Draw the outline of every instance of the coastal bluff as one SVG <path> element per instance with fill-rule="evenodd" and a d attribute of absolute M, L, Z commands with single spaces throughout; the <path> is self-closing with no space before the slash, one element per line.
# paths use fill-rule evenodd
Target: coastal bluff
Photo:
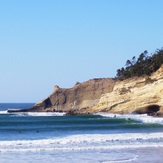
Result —
<path fill-rule="evenodd" d="M 163 116 L 163 65 L 158 70 L 149 76 L 134 77 L 124 80 L 119 80 L 108 78 L 102 78 L 92 79 L 82 83 L 77 82 L 74 87 L 68 89 L 64 88 L 60 88 L 59 86 L 55 86 L 52 94 L 48 97 L 40 102 L 35 104 L 32 108 L 26 109 L 20 111 L 37 112 L 65 112 L 70 115 L 75 114 L 87 114 L 99 112 L 105 112 L 123 114 L 128 114 L 135 113 L 142 114 L 147 113 L 145 114 L 156 116 Z"/>
<path fill-rule="evenodd" d="M 31 108 L 22 110 L 20 111 L 39 112 L 69 112 L 73 113 L 90 108 L 97 105 L 98 104 L 102 94 L 109 93 L 107 92 L 112 92 L 116 81 L 110 78 L 98 78 L 96 79 L 92 79 L 82 83 L 76 82 L 75 86 L 71 88 L 68 89 L 64 88 L 60 88 L 58 85 L 54 86 L 54 90 L 52 94 L 50 96 L 43 100 L 39 102 Z"/>

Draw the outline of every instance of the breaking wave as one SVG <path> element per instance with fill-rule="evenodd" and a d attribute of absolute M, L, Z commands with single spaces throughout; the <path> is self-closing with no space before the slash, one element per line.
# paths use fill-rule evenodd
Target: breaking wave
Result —
<path fill-rule="evenodd" d="M 152 147 L 154 148 L 157 147 L 163 147 L 163 142 L 161 143 L 156 143 L 161 140 L 163 140 L 163 133 L 150 133 L 152 134 L 138 133 L 135 134 L 131 133 L 126 133 L 122 134 L 88 134 L 74 135 L 65 137 L 57 138 L 46 139 L 36 140 L 26 140 L 4 141 L 0 141 L 0 145 L 1 147 L 0 152 L 28 152 L 49 151 L 73 151 L 98 150 L 119 149 L 127 149 Z"/>
<path fill-rule="evenodd" d="M 15 110 L 17 109 L 8 109 L 8 110 L 2 111 L 0 111 L 0 114 L 8 114 L 18 116 L 63 116 L 67 113 L 63 112 L 16 112 L 8 113 L 8 111 L 9 110 L 12 111 L 10 110 Z"/>
<path fill-rule="evenodd" d="M 102 117 L 115 118 L 120 118 L 128 120 L 132 120 L 143 123 L 158 124 L 163 124 L 163 118 L 161 117 L 155 117 L 149 116 L 146 114 L 126 114 L 122 115 L 118 114 L 106 113 L 96 113 L 96 115 L 101 115 Z"/>

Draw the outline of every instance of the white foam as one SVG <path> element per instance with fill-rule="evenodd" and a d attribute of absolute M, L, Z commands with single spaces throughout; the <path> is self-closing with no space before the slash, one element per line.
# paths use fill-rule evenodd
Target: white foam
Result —
<path fill-rule="evenodd" d="M 163 144 L 162 143 L 157 145 L 158 144 L 151 144 L 145 143 L 147 144 L 131 145 L 111 145 L 103 146 L 105 145 L 95 146 L 88 146 L 80 147 L 82 146 L 66 147 L 56 147 L 50 146 L 52 147 L 47 147 L 42 145 L 41 147 L 37 147 L 25 146 L 19 145 L 22 147 L 10 146 L 10 148 L 5 148 L 1 147 L 0 152 L 33 152 L 50 151 L 81 151 L 100 150 L 110 150 L 127 149 L 132 149 L 149 148 L 163 148 Z"/>
<path fill-rule="evenodd" d="M 5 111 L 0 111 L 0 114 L 7 114 L 8 113 L 6 109 Z"/>
<path fill-rule="evenodd" d="M 119 114 L 105 113 L 96 113 L 96 115 L 100 115 L 104 117 L 113 118 L 123 118 L 130 119 L 128 118 L 135 120 L 139 122 L 146 123 L 152 123 L 150 124 L 154 123 L 152 124 L 156 123 L 159 124 L 163 124 L 163 118 L 161 117 L 155 117 L 149 116 L 146 114 L 122 114 L 124 115 Z"/>
<path fill-rule="evenodd" d="M 45 145 L 50 144 L 55 144 L 53 143 L 60 144 L 65 144 L 87 143 L 102 142 L 106 142 L 111 141 L 109 142 L 116 141 L 123 141 L 144 140 L 159 139 L 163 139 L 163 133 L 161 132 L 157 132 L 159 133 L 132 133 L 114 134 L 88 134 L 74 135 L 61 138 L 44 139 L 38 140 L 25 140 L 7 141 L 0 141 L 0 145 L 4 145 L 11 146 L 9 145 L 19 144 L 23 145 L 30 144 L 36 145 L 43 144 Z"/>
<path fill-rule="evenodd" d="M 32 116 L 63 116 L 67 113 L 63 112 L 28 112 L 27 115 Z"/>
<path fill-rule="evenodd" d="M 76 151 L 85 150 L 95 150 L 116 149 L 132 148 L 159 147 L 163 147 L 163 133 L 159 132 L 160 133 L 135 133 L 113 134 L 91 134 L 75 135 L 59 138 L 44 139 L 38 140 L 27 140 L 5 141 L 0 141 L 1 152 L 14 152 L 41 151 L 69 151 L 78 150 Z"/>
<path fill-rule="evenodd" d="M 132 162 L 138 159 L 139 156 L 137 155 L 133 156 L 132 158 L 124 159 L 117 160 L 111 161 L 103 161 L 100 163 L 123 163 Z M 130 156 L 129 155 L 129 157 L 130 157 Z"/>
<path fill-rule="evenodd" d="M 67 113 L 63 112 L 12 112 L 14 113 L 10 113 L 8 114 L 12 114 L 16 116 L 63 116 Z"/>

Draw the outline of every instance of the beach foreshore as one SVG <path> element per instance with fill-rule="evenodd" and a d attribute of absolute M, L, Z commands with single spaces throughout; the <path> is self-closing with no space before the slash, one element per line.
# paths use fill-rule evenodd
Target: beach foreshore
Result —
<path fill-rule="evenodd" d="M 93 163 L 91 162 L 98 163 L 138 163 L 142 162 L 155 163 L 162 163 L 162 159 L 163 147 L 159 147 L 157 148 L 138 148 L 132 149 L 112 150 L 92 151 L 83 151 L 79 152 L 77 151 L 69 152 L 71 151 L 62 152 L 62 155 L 61 153 L 56 151 L 50 152 L 35 152 L 21 153 L 17 152 L 7 153 L 1 153 L 1 163 L 9 162 L 7 163 L 15 162 L 20 163 L 24 162 L 24 160 L 27 162 L 31 162 L 40 163 L 40 161 L 43 163 L 47 163 L 47 159 L 49 163 L 55 162 L 66 163 L 78 162 L 81 163 Z M 97 155 L 96 156 L 96 157 L 93 156 Z"/>

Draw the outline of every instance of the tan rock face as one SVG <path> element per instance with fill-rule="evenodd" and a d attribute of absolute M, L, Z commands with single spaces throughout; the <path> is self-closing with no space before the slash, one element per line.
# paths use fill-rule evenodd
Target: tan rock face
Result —
<path fill-rule="evenodd" d="M 92 110 L 101 111 L 106 111 L 114 113 L 146 113 L 151 114 L 155 113 L 160 115 L 162 114 L 163 98 L 163 67 L 160 68 L 160 69 L 149 77 L 143 77 L 130 79 L 122 81 L 118 81 L 116 82 L 112 92 L 110 93 L 103 94 L 100 99 L 98 105 L 92 108 Z"/>
<path fill-rule="evenodd" d="M 137 77 L 129 79 L 122 81 L 118 81 L 111 79 L 107 78 L 97 79 L 93 79 L 83 83 L 78 83 L 72 88 L 68 89 L 64 89 L 57 86 L 54 87 L 54 92 L 47 98 L 41 102 L 37 104 L 28 111 L 63 111 L 77 113 L 90 113 L 102 111 L 116 113 L 145 113 L 157 115 L 163 115 L 163 65 L 158 71 L 154 73 L 149 77 Z"/>
<path fill-rule="evenodd" d="M 30 109 L 30 111 L 37 111 L 35 110 L 42 111 L 67 111 L 65 112 L 72 111 L 79 111 L 82 109 L 84 109 L 92 107 L 97 105 L 100 99 L 101 95 L 110 92 L 112 92 L 114 87 L 115 81 L 115 80 L 108 78 L 104 78 L 100 79 L 94 79 L 87 81 L 83 83 L 76 83 L 76 84 L 73 88 L 67 89 L 60 88 L 57 86 L 54 87 L 54 92 L 47 98 L 41 102 L 40 102 Z"/>

